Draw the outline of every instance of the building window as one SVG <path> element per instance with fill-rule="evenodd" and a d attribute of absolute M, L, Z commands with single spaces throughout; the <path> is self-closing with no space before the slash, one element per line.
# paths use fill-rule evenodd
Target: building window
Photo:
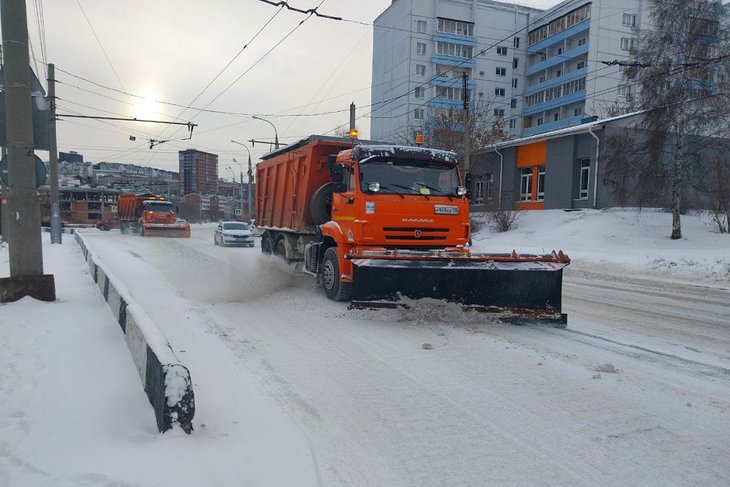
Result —
<path fill-rule="evenodd" d="M 585 61 L 581 61 L 576 64 L 576 68 L 577 70 L 584 69 L 585 67 Z"/>
<path fill-rule="evenodd" d="M 414 111 L 414 119 L 419 120 L 423 120 L 424 118 L 424 109 L 422 108 L 416 108 Z"/>
<path fill-rule="evenodd" d="M 631 84 L 621 84 L 619 85 L 618 86 L 618 94 L 625 97 L 630 97 L 631 95 Z"/>
<path fill-rule="evenodd" d="M 510 119 L 509 122 L 509 128 L 511 129 L 515 129 L 516 127 L 516 120 L 514 119 Z"/>
<path fill-rule="evenodd" d="M 510 101 L 510 107 L 513 109 L 517 108 L 517 99 L 513 98 Z"/>
<path fill-rule="evenodd" d="M 517 78 L 513 78 L 512 81 L 512 88 L 517 88 L 518 86 L 518 80 Z"/>
<path fill-rule="evenodd" d="M 630 14 L 624 13 L 623 16 L 623 25 L 626 26 L 632 27 L 636 26 L 636 14 Z"/>
<path fill-rule="evenodd" d="M 513 40 L 513 44 L 514 48 L 519 48 L 520 46 L 520 38 L 518 37 L 514 37 Z"/>
<path fill-rule="evenodd" d="M 473 47 L 460 44 L 451 43 L 445 42 L 437 42 L 437 53 L 440 55 L 446 55 L 456 57 L 466 58 L 469 59 L 473 57 Z"/>
<path fill-rule="evenodd" d="M 520 197 L 520 201 L 532 201 L 532 187 L 533 171 L 532 167 L 521 168 Z"/>
<path fill-rule="evenodd" d="M 519 62 L 518 58 L 513 58 L 513 67 L 514 69 L 518 68 Z"/>
<path fill-rule="evenodd" d="M 503 88 L 495 88 L 495 96 L 504 97 L 506 93 L 506 90 Z"/>
<path fill-rule="evenodd" d="M 502 67 L 497 67 L 496 70 L 496 75 L 499 76 L 506 76 L 506 68 Z"/>
<path fill-rule="evenodd" d="M 424 65 L 417 64 L 416 67 L 416 75 L 419 76 L 425 76 L 425 72 L 426 66 Z"/>
<path fill-rule="evenodd" d="M 538 117 L 536 122 L 538 126 L 541 126 L 544 122 L 543 117 Z"/>
<path fill-rule="evenodd" d="M 447 19 L 439 18 L 437 24 L 437 28 L 438 32 L 472 37 L 473 35 L 474 24 L 472 23 L 465 22 Z"/>
<path fill-rule="evenodd" d="M 426 44 L 424 43 L 418 42 L 417 45 L 417 55 L 426 55 Z"/>
<path fill-rule="evenodd" d="M 436 86 L 436 97 L 454 100 L 463 100 L 463 89 L 459 88 L 440 86 Z M 471 96 L 468 89 L 467 91 L 467 95 L 470 99 Z"/>
<path fill-rule="evenodd" d="M 486 174 L 484 179 L 485 185 L 485 198 L 488 200 L 492 200 L 493 196 L 494 177 L 492 173 L 487 173 L 489 174 Z"/>
<path fill-rule="evenodd" d="M 421 86 L 419 86 L 415 88 L 415 97 L 420 99 L 424 98 L 425 92 L 425 88 Z"/>
<path fill-rule="evenodd" d="M 590 166 L 590 159 L 579 159 L 580 167 L 579 190 L 579 199 L 587 199 L 589 194 L 589 188 Z"/>
<path fill-rule="evenodd" d="M 480 77 L 484 77 L 485 75 L 485 71 L 479 71 L 479 75 Z"/>
<path fill-rule="evenodd" d="M 578 40 L 577 45 L 580 46 L 585 45 L 586 41 L 586 39 L 584 38 L 582 38 Z"/>
<path fill-rule="evenodd" d="M 631 51 L 635 50 L 636 46 L 636 39 L 632 37 L 631 38 L 623 37 L 622 37 L 620 42 L 621 42 L 620 46 L 622 50 L 627 51 Z"/>
<path fill-rule="evenodd" d="M 507 47 L 503 46 L 498 46 L 497 49 L 497 54 L 501 56 L 506 56 L 508 51 L 507 52 Z"/>
<path fill-rule="evenodd" d="M 417 32 L 420 33 L 426 33 L 427 29 L 427 22 L 422 20 L 418 20 L 417 23 Z"/>
<path fill-rule="evenodd" d="M 582 115 L 582 107 L 578 107 L 574 108 L 574 116 L 578 116 Z"/>
<path fill-rule="evenodd" d="M 537 200 L 541 201 L 544 200 L 545 184 L 545 165 L 538 165 L 538 177 Z"/>
<path fill-rule="evenodd" d="M 494 109 L 494 111 L 493 112 L 495 117 L 504 117 L 505 111 L 504 109 Z"/>
<path fill-rule="evenodd" d="M 559 114 L 560 113 L 554 113 L 553 117 L 554 121 L 558 121 L 560 117 Z"/>

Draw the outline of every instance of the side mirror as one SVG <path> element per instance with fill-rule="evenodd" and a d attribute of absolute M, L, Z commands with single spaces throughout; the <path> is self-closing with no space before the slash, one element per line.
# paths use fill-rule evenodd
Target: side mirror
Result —
<path fill-rule="evenodd" d="M 347 184 L 344 180 L 345 175 L 345 171 L 343 166 L 338 164 L 333 163 L 337 156 L 329 156 L 328 159 L 330 173 L 333 183 L 333 193 L 342 193 L 347 191 Z"/>
<path fill-rule="evenodd" d="M 465 193 L 464 191 L 465 196 L 469 199 L 471 198 L 471 190 L 473 179 L 471 173 L 467 173 L 465 176 Z"/>

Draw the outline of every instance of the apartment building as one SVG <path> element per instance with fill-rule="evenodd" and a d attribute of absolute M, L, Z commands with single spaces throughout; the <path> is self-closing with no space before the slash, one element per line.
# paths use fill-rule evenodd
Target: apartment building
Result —
<path fill-rule="evenodd" d="M 522 102 L 524 51 L 530 15 L 541 14 L 539 10 L 502 2 L 483 0 L 395 0 L 374 22 L 371 134 L 374 140 L 405 142 L 434 115 L 464 109 L 464 73 L 467 79 L 466 89 L 470 107 L 475 115 L 489 119 L 503 118 L 505 128 L 514 136 L 520 135 Z"/>
<path fill-rule="evenodd" d="M 630 60 L 636 52 L 641 27 L 649 21 L 649 0 L 566 0 L 545 11 L 489 0 L 395 0 L 375 21 L 373 61 L 371 130 L 373 139 L 398 141 L 440 112 L 463 109 L 463 72 L 468 76 L 467 95 L 472 109 L 486 108 L 478 116 L 503 118 L 508 133 L 514 137 L 527 136 L 576 125 L 592 117 L 604 118 L 622 111 L 636 96 L 636 86 L 627 81 L 620 66 L 605 63 Z"/>
<path fill-rule="evenodd" d="M 636 85 L 628 81 L 621 66 L 608 63 L 630 61 L 637 51 L 640 29 L 649 22 L 649 0 L 601 0 L 585 1 L 566 0 L 545 12 L 538 20 L 532 19 L 527 38 L 525 57 L 525 81 L 522 136 L 528 136 L 577 125 L 593 117 L 601 119 L 624 111 L 636 98 L 637 90 Z"/>
<path fill-rule="evenodd" d="M 184 196 L 192 193 L 209 194 L 214 194 L 218 192 L 218 156 L 215 154 L 208 153 L 194 149 L 188 149 L 183 151 L 179 151 L 179 163 L 180 195 Z"/>

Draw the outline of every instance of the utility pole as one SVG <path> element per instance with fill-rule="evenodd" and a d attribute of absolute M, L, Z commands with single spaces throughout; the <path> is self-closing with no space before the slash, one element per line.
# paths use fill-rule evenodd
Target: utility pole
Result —
<path fill-rule="evenodd" d="M 14 301 L 28 295 L 45 301 L 55 301 L 55 286 L 53 275 L 43 275 L 43 265 L 40 208 L 36 186 L 30 79 L 27 17 L 25 0 L 1 0 L 0 5 L 0 15 L 2 30 L 2 41 L 5 51 L 4 69 L 5 77 L 7 145 L 8 155 L 8 217 L 10 239 L 9 244 L 9 278 L 0 279 L 0 302 Z"/>
<path fill-rule="evenodd" d="M 470 169 L 471 148 L 470 131 L 469 105 L 468 86 L 468 77 L 466 72 L 462 73 L 463 86 L 462 90 L 463 94 L 464 124 L 464 162 L 463 166 L 465 175 L 469 173 Z"/>
<path fill-rule="evenodd" d="M 48 67 L 48 91 L 50 103 L 49 166 L 50 164 L 50 203 L 51 215 L 50 219 L 51 241 L 52 244 L 62 244 L 62 235 L 59 196 L 58 175 L 58 156 L 56 126 L 56 108 L 55 85 L 55 65 L 49 62 Z"/>

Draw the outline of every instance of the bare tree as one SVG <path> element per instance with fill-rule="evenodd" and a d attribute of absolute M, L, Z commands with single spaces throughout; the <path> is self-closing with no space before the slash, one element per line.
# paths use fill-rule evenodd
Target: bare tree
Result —
<path fill-rule="evenodd" d="M 642 142 L 642 158 L 633 158 L 638 170 L 639 188 L 644 189 L 652 185 L 655 190 L 669 191 L 668 203 L 673 217 L 671 239 L 682 238 L 680 215 L 686 186 L 686 165 L 695 162 L 708 138 L 718 133 L 718 128 L 728 124 L 727 99 L 722 96 L 718 84 L 723 81 L 717 71 L 728 62 L 726 39 L 721 33 L 722 3 L 717 0 L 693 0 L 675 1 L 653 0 L 651 10 L 652 25 L 640 39 L 636 62 L 629 65 L 627 75 L 640 84 L 639 106 L 646 110 L 642 124 L 647 136 Z"/>

